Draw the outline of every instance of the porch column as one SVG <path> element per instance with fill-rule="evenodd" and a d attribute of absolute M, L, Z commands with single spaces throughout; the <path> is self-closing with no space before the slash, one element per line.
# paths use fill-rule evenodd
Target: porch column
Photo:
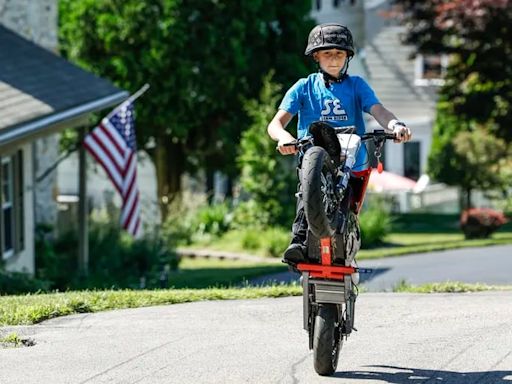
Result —
<path fill-rule="evenodd" d="M 79 127 L 79 144 L 80 142 L 79 151 L 79 205 L 78 209 L 79 229 L 79 271 L 82 276 L 86 277 L 88 274 L 89 252 L 88 245 L 88 206 L 87 202 L 86 173 L 87 166 L 86 161 L 86 151 L 83 142 L 86 135 L 86 127 Z"/>

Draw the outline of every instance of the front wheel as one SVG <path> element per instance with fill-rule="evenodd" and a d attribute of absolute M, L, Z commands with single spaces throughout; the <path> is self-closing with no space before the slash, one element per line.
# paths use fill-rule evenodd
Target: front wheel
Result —
<path fill-rule="evenodd" d="M 342 344 L 339 322 L 339 313 L 337 305 L 331 304 L 321 304 L 315 319 L 313 347 L 314 351 L 314 366 L 315 370 L 319 375 L 326 376 L 332 375 L 336 370 L 338 362 L 339 354 Z"/>
<path fill-rule="evenodd" d="M 318 145 L 308 150 L 305 154 L 302 163 L 302 185 L 304 205 L 304 210 L 310 231 L 318 238 L 333 236 L 337 228 L 338 222 L 338 203 L 335 192 L 336 185 L 332 162 L 326 150 Z"/>

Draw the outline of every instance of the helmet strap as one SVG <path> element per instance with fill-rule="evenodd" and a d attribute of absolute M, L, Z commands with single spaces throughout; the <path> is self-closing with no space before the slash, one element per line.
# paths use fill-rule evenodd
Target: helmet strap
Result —
<path fill-rule="evenodd" d="M 345 62 L 343 67 L 340 71 L 337 77 L 331 75 L 322 69 L 318 62 L 317 63 L 320 72 L 322 73 L 325 85 L 328 89 L 331 83 L 342 83 L 343 81 L 347 76 L 347 72 L 349 67 L 349 63 L 353 56 L 349 56 Z"/>

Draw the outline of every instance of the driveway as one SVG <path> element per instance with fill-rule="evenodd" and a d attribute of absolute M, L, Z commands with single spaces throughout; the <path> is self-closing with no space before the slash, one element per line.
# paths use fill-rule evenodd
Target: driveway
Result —
<path fill-rule="evenodd" d="M 372 274 L 361 274 L 361 283 L 368 291 L 390 291 L 403 280 L 411 284 L 420 284 L 434 282 L 457 281 L 468 283 L 483 283 L 493 285 L 512 285 L 512 245 L 467 248 L 445 251 L 361 261 L 358 263 L 360 267 L 373 269 Z M 281 282 L 298 280 L 298 275 L 290 272 L 286 272 L 252 280 L 253 285 L 271 281 Z"/>
<path fill-rule="evenodd" d="M 20 336 L 33 338 L 35 346 L 0 350 L 0 384 L 137 383 L 146 384 L 261 383 L 337 383 L 388 383 L 507 384 L 512 382 L 512 292 L 486 292 L 466 294 L 425 294 L 363 293 L 358 297 L 355 326 L 359 329 L 344 344 L 337 372 L 331 378 L 320 377 L 314 372 L 312 352 L 308 350 L 307 334 L 302 328 L 302 297 L 271 299 L 202 302 L 76 315 L 55 319 L 34 326 L 14 328 Z M 13 330 L 0 328 L 0 334 Z"/>

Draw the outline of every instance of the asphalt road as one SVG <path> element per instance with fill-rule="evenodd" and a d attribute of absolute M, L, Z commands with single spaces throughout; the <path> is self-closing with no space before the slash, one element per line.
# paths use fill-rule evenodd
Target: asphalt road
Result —
<path fill-rule="evenodd" d="M 368 291 L 390 291 L 402 280 L 412 284 L 420 284 L 434 282 L 457 281 L 468 283 L 483 283 L 493 285 L 512 285 L 512 245 L 468 248 L 445 251 L 361 261 L 358 263 L 359 267 L 372 269 L 373 273 L 361 275 L 361 283 Z M 298 273 L 284 272 L 251 281 L 256 285 L 271 281 L 284 282 L 298 280 Z"/>
<path fill-rule="evenodd" d="M 358 264 L 361 267 L 373 269 L 373 273 L 368 275 L 362 275 L 362 282 L 366 288 L 373 291 L 390 290 L 401 280 L 414 284 L 420 284 L 434 282 L 457 281 L 468 283 L 483 283 L 493 285 L 512 285 L 512 245 L 476 248 L 466 248 L 432 253 L 362 261 Z"/>
<path fill-rule="evenodd" d="M 186 384 L 209 383 L 360 383 L 425 383 L 504 384 L 512 382 L 512 291 L 465 294 L 428 294 L 364 293 L 358 298 L 355 325 L 359 330 L 345 342 L 337 372 L 330 378 L 317 376 L 313 369 L 312 352 L 308 350 L 306 333 L 302 330 L 301 297 L 239 301 L 204 302 L 76 315 L 47 321 L 39 325 L 15 328 L 19 335 L 34 339 L 35 346 L 0 350 L 0 384 L 61 383 L 175 383 Z M 0 334 L 13 329 L 0 328 Z"/>

